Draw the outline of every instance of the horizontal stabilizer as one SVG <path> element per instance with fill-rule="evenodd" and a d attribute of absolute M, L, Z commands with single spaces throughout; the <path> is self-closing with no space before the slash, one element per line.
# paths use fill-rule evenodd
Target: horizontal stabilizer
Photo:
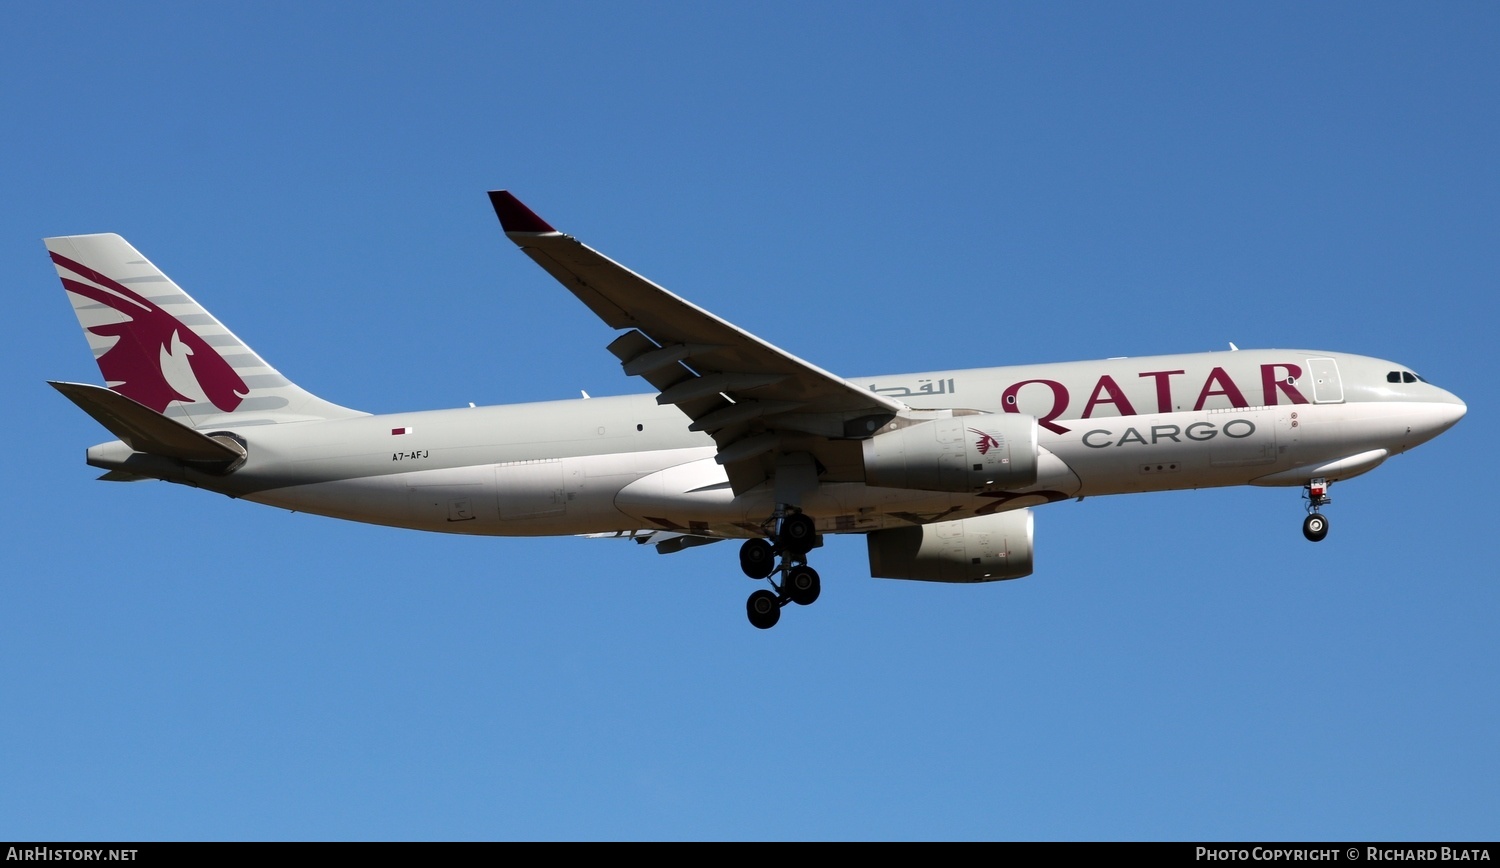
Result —
<path fill-rule="evenodd" d="M 243 458 L 243 453 L 229 445 L 183 425 L 130 398 L 103 387 L 86 384 L 49 381 L 49 383 L 135 451 L 184 461 L 233 463 Z"/>

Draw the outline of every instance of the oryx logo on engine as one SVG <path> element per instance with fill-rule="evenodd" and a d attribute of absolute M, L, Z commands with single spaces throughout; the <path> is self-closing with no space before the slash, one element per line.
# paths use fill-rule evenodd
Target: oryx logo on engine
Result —
<path fill-rule="evenodd" d="M 998 439 L 992 435 L 978 429 L 970 428 L 968 430 L 979 438 L 976 444 L 977 451 L 982 455 L 987 455 L 991 449 L 998 449 L 1002 445 Z"/>

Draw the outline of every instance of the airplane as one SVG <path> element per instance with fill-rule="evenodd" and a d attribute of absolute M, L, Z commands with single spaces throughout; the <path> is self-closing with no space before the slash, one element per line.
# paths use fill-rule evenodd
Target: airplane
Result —
<path fill-rule="evenodd" d="M 1465 402 L 1395 362 L 1334 351 L 1238 350 L 875 376 L 848 380 L 817 367 L 679 297 L 554 228 L 506 190 L 488 194 L 505 236 L 619 334 L 607 347 L 627 375 L 644 379 L 652 394 L 373 415 L 325 401 L 286 379 L 119 235 L 99 234 L 47 238 L 45 243 L 107 385 L 50 382 L 118 439 L 88 448 L 86 459 L 110 481 L 165 480 L 283 509 L 381 525 L 451 533 L 502 536 L 570 535 L 632 539 L 664 553 L 737 539 L 742 573 L 767 583 L 746 600 L 747 619 L 758 629 L 776 625 L 786 604 L 809 605 L 821 595 L 821 578 L 808 561 L 827 535 L 862 534 L 872 577 L 972 584 L 1021 578 L 1034 571 L 1034 506 L 1092 496 L 1244 485 L 1302 488 L 1308 541 L 1328 535 L 1329 485 L 1364 473 L 1449 429 L 1467 413 Z"/>

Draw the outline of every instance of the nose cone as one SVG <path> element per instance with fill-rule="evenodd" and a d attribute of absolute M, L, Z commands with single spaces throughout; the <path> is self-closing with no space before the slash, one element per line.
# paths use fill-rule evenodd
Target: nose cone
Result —
<path fill-rule="evenodd" d="M 1418 428 L 1423 436 L 1424 441 L 1437 436 L 1453 426 L 1466 415 L 1467 409 L 1465 402 L 1451 393 L 1441 389 L 1434 389 L 1438 394 L 1435 401 L 1422 404 L 1421 419 Z"/>
<path fill-rule="evenodd" d="M 1440 412 L 1444 419 L 1441 423 L 1438 433 L 1445 431 L 1456 423 L 1466 415 L 1467 409 L 1465 402 L 1452 393 L 1443 391 L 1444 401 L 1444 410 Z"/>

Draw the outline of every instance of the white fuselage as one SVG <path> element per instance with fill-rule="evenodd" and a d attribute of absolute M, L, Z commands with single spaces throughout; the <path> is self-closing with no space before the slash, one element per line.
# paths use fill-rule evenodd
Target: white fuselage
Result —
<path fill-rule="evenodd" d="M 852 381 L 926 412 L 1020 413 L 1039 418 L 1042 453 L 1037 483 L 1019 490 L 971 494 L 871 487 L 856 479 L 826 479 L 800 504 L 822 532 L 858 532 L 965 517 L 1083 496 L 1249 484 L 1302 485 L 1312 478 L 1347 479 L 1437 435 L 1460 419 L 1466 409 L 1456 396 L 1416 379 L 1395 363 L 1347 354 L 1260 350 L 951 371 Z M 722 536 L 756 536 L 776 506 L 769 485 L 734 495 L 708 435 L 691 432 L 681 411 L 643 395 L 372 416 L 232 429 L 249 451 L 245 464 L 224 477 L 187 471 L 174 479 L 261 503 L 352 520 L 435 531 L 490 535 L 547 535 L 661 529 Z M 91 464 L 120 467 L 123 443 L 90 449 Z"/>

